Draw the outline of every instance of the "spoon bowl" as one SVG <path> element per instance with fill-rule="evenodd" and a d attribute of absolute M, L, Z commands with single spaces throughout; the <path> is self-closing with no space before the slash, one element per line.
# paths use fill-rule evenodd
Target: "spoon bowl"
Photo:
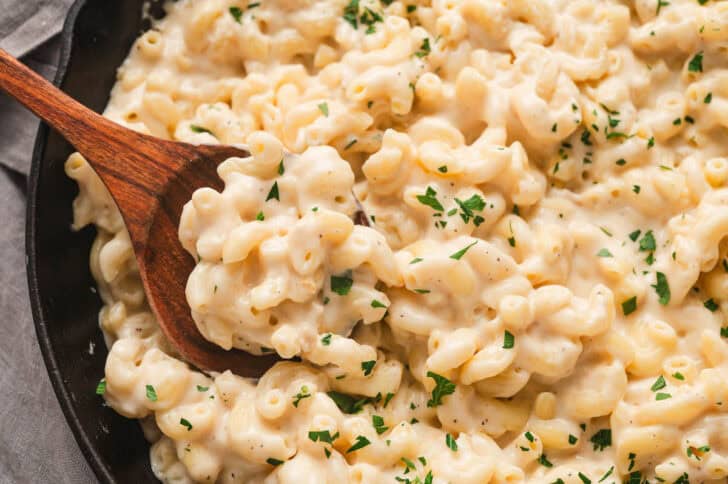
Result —
<path fill-rule="evenodd" d="M 203 187 L 223 188 L 215 168 L 229 157 L 247 157 L 250 153 L 243 148 L 221 145 L 196 145 L 160 139 L 125 128 L 81 105 L 0 48 L 0 88 L 37 115 L 62 135 L 81 153 L 101 179 L 116 203 L 128 230 L 149 304 L 165 336 L 181 358 L 201 370 L 220 372 L 228 370 L 245 377 L 258 377 L 280 359 L 274 355 L 257 356 L 237 349 L 226 350 L 205 340 L 192 318 L 185 294 L 186 281 L 195 264 L 191 255 L 184 250 L 178 238 L 178 225 L 183 207 L 196 189 Z"/>

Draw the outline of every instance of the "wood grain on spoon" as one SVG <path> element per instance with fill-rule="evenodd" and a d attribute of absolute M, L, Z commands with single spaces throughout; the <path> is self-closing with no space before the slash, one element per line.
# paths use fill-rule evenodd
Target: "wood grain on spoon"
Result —
<path fill-rule="evenodd" d="M 183 206 L 197 188 L 208 186 L 219 190 L 223 185 L 216 172 L 217 165 L 231 156 L 248 156 L 249 152 L 229 146 L 194 145 L 164 140 L 136 132 L 121 126 L 88 109 L 59 90 L 0 48 L 0 87 L 63 135 L 86 159 L 104 183 L 115 201 L 128 229 L 149 303 L 166 337 L 185 360 L 203 370 L 222 371 L 229 369 L 242 376 L 259 376 L 278 359 L 274 356 L 255 356 L 239 350 L 226 351 L 204 339 L 192 319 L 185 295 L 185 284 L 195 264 L 192 258 L 183 248 L 178 239 L 178 224 Z"/>

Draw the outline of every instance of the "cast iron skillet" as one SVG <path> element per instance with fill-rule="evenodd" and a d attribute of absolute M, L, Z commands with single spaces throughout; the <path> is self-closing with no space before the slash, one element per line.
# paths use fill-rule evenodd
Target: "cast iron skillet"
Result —
<path fill-rule="evenodd" d="M 64 161 L 73 150 L 58 134 L 42 124 L 37 134 L 29 182 L 26 234 L 27 269 L 31 304 L 38 338 L 50 379 L 65 415 L 81 449 L 99 479 L 105 483 L 157 483 L 149 467 L 148 446 L 136 421 L 125 419 L 103 405 L 103 399 L 95 394 L 95 387 L 102 376 L 107 352 L 98 324 L 98 314 L 101 304 L 89 268 L 88 257 L 95 230 L 89 227 L 77 233 L 71 230 L 72 202 L 78 191 L 76 184 L 64 175 Z M 150 23 L 142 20 L 142 0 L 78 0 L 71 9 L 63 29 L 61 58 L 55 84 L 85 105 L 100 112 L 106 104 L 116 77 L 116 70 L 126 57 L 133 42 Z M 160 2 L 153 2 L 149 11 L 161 15 Z"/>

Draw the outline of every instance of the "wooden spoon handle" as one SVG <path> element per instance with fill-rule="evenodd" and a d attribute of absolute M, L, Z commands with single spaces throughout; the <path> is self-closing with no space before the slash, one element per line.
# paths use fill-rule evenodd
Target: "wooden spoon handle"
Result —
<path fill-rule="evenodd" d="M 85 107 L 58 89 L 5 51 L 0 48 L 0 88 L 6 92 L 58 131 L 72 144 L 80 151 L 85 151 L 101 141 L 102 126 L 107 130 L 116 127 L 113 123 Z"/>

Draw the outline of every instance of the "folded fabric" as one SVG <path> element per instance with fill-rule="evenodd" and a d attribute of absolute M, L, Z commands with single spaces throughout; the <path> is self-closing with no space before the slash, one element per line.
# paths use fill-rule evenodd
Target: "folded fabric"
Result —
<path fill-rule="evenodd" d="M 0 47 L 16 57 L 21 57 L 45 42 L 61 31 L 66 14 L 73 0 L 0 0 Z"/>

